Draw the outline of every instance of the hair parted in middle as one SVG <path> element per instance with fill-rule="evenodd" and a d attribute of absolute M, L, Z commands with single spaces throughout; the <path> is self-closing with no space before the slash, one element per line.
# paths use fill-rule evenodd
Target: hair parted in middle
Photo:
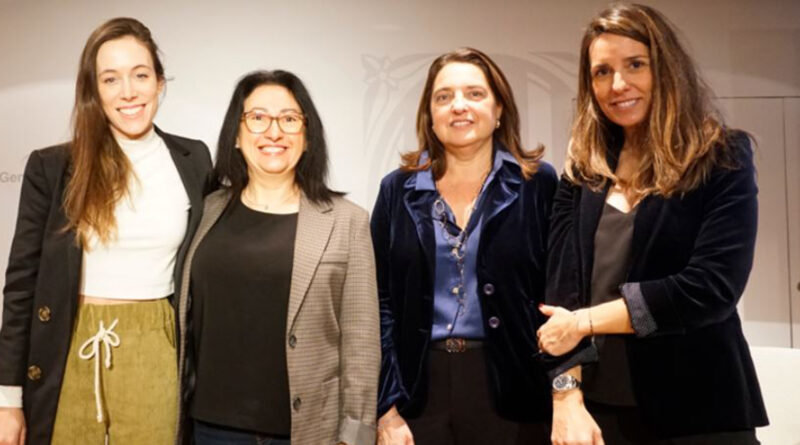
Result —
<path fill-rule="evenodd" d="M 431 168 L 434 178 L 438 179 L 443 176 L 447 168 L 444 148 L 432 129 L 431 101 L 435 79 L 442 68 L 451 63 L 467 63 L 477 66 L 484 74 L 495 100 L 503 109 L 499 122 L 500 126 L 493 134 L 519 163 L 524 177 L 528 178 L 535 173 L 544 154 L 544 146 L 540 144 L 535 149 L 527 151 L 522 147 L 520 132 L 520 118 L 511 87 L 504 74 L 492 59 L 482 52 L 474 48 L 464 47 L 441 55 L 434 60 L 429 69 L 419 104 L 416 121 L 418 146 L 416 150 L 402 154 L 402 169 L 409 171 L 416 171 Z M 427 151 L 428 157 L 427 163 L 419 164 L 422 153 Z"/>
<path fill-rule="evenodd" d="M 129 181 L 133 174 L 131 164 L 117 143 L 109 127 L 109 123 L 102 106 L 98 88 L 97 57 L 100 47 L 106 42 L 130 36 L 146 47 L 152 59 L 154 72 L 159 82 L 165 82 L 164 68 L 158 54 L 158 48 L 148 28 L 136 19 L 121 17 L 106 21 L 93 31 L 85 44 L 80 60 L 76 85 L 72 122 L 73 138 L 69 145 L 71 174 L 66 187 L 63 206 L 68 222 L 64 229 L 75 231 L 77 243 L 85 248 L 89 248 L 89 238 L 94 235 L 102 244 L 111 241 L 116 233 L 116 222 L 114 212 L 117 204 L 128 192 Z"/>
<path fill-rule="evenodd" d="M 300 158 L 295 168 L 295 183 L 309 200 L 315 203 L 330 202 L 333 197 L 342 194 L 329 189 L 326 184 L 328 172 L 328 155 L 323 126 L 320 117 L 308 91 L 300 79 L 291 72 L 280 70 L 268 71 L 264 70 L 248 73 L 239 80 L 235 88 L 223 122 L 218 142 L 217 156 L 214 176 L 219 183 L 230 188 L 234 194 L 240 193 L 249 181 L 246 162 L 240 150 L 236 148 L 245 101 L 259 86 L 274 85 L 285 87 L 293 96 L 305 117 L 305 128 L 306 149 Z"/>
<path fill-rule="evenodd" d="M 584 183 L 594 190 L 600 190 L 608 181 L 620 182 L 607 163 L 607 154 L 610 147 L 619 146 L 624 139 L 623 129 L 605 116 L 595 98 L 592 85 L 590 49 L 595 39 L 605 33 L 628 37 L 648 47 L 653 83 L 651 108 L 641 127 L 642 158 L 639 169 L 625 185 L 641 197 L 654 193 L 665 197 L 697 188 L 715 165 L 729 166 L 733 163 L 726 142 L 730 134 L 723 128 L 719 114 L 711 103 L 710 90 L 698 73 L 695 63 L 681 44 L 674 28 L 664 16 L 652 7 L 636 4 L 616 3 L 600 13 L 587 27 L 580 46 L 579 78 L 576 113 L 564 171 L 568 178 L 576 184 Z"/>

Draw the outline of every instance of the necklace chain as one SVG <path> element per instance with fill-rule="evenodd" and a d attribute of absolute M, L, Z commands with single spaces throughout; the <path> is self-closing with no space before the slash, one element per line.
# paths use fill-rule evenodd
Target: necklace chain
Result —
<path fill-rule="evenodd" d="M 260 203 L 251 198 L 246 188 L 241 194 L 246 204 L 254 208 L 262 210 L 267 211 L 272 208 L 280 207 L 298 194 L 294 191 L 290 193 L 279 202 L 273 205 Z"/>

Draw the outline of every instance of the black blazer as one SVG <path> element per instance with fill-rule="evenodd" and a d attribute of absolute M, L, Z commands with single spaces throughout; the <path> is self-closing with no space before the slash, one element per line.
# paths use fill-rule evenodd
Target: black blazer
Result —
<path fill-rule="evenodd" d="M 537 173 L 527 181 L 522 178 L 519 166 L 505 163 L 499 173 L 509 175 L 508 187 L 498 185 L 488 189 L 490 202 L 510 202 L 505 208 L 496 210 L 483 224 L 477 258 L 478 296 L 484 321 L 488 378 L 497 411 L 501 416 L 518 421 L 549 420 L 551 408 L 550 390 L 542 368 L 534 356 L 537 350 L 536 329 L 541 325 L 536 306 L 543 301 L 547 230 L 551 204 L 557 181 L 555 170 L 548 164 L 542 163 Z M 382 358 L 378 410 L 380 416 L 396 403 L 402 415 L 413 418 L 420 414 L 426 402 L 428 375 L 428 354 L 433 318 L 435 243 L 433 220 L 427 216 L 417 227 L 410 213 L 413 208 L 428 216 L 433 204 L 432 194 L 422 194 L 406 186 L 406 182 L 414 173 L 397 170 L 383 179 L 371 221 L 380 302 Z M 493 328 L 487 322 L 493 316 L 501 322 Z"/>
<path fill-rule="evenodd" d="M 745 286 L 753 261 L 757 222 L 757 188 L 749 138 L 743 133 L 731 132 L 729 141 L 735 168 L 716 167 L 702 185 L 693 191 L 666 199 L 652 194 L 641 201 L 635 215 L 632 245 L 632 265 L 621 291 L 627 300 L 641 300 L 655 322 L 655 331 L 644 336 L 625 336 L 635 398 L 646 422 L 658 436 L 674 436 L 749 429 L 767 424 L 767 418 L 755 371 L 736 308 Z M 608 190 L 597 193 L 584 186 L 578 187 L 562 176 L 553 206 L 549 245 L 547 302 L 574 310 L 589 305 L 594 251 L 594 237 Z M 563 369 L 591 358 L 593 346 L 585 340 L 559 368 Z M 616 152 L 608 156 L 612 170 L 617 166 Z"/>
<path fill-rule="evenodd" d="M 25 169 L 16 226 L 6 274 L 2 331 L 0 329 L 0 385 L 23 386 L 23 405 L 27 426 L 27 443 L 31 445 L 49 445 L 75 317 L 77 311 L 82 252 L 76 245 L 74 232 L 60 230 L 68 223 L 62 207 L 64 190 L 70 174 L 68 143 L 31 152 Z M 177 255 L 174 281 L 179 286 L 178 276 L 191 236 L 199 223 L 203 207 L 203 193 L 211 167 L 209 151 L 203 142 L 167 134 L 155 128 L 166 144 L 184 185 L 191 204 L 187 233 Z"/>

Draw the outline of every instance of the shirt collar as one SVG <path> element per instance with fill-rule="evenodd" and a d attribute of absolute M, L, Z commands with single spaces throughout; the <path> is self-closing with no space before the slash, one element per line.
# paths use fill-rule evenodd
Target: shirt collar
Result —
<path fill-rule="evenodd" d="M 510 164 L 519 168 L 519 164 L 517 160 L 511 153 L 506 150 L 500 142 L 495 141 L 493 149 L 494 153 L 492 169 L 489 174 L 488 178 L 492 178 L 497 175 L 505 163 Z M 431 168 L 417 171 L 406 184 L 406 188 L 412 188 L 418 191 L 435 191 L 436 187 Z M 427 151 L 422 151 L 417 165 L 425 164 L 429 160 L 429 155 Z M 502 179 L 508 175 L 500 175 Z M 486 179 L 488 183 L 491 179 Z"/>

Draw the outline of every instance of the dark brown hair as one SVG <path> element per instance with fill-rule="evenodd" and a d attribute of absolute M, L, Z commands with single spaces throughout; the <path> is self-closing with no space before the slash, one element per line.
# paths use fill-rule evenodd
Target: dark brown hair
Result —
<path fill-rule="evenodd" d="M 107 242 L 114 237 L 116 228 L 114 213 L 116 204 L 128 191 L 128 182 L 132 173 L 131 165 L 112 135 L 98 92 L 96 63 L 99 48 L 106 42 L 131 35 L 149 50 L 159 82 L 164 80 L 164 68 L 158 56 L 158 48 L 148 28 L 134 18 L 114 18 L 100 25 L 89 37 L 82 52 L 76 84 L 75 103 L 73 113 L 73 137 L 70 147 L 71 175 L 65 191 L 64 210 L 68 220 L 67 230 L 75 230 L 77 242 L 86 247 L 89 234 L 95 235 L 102 242 Z"/>
<path fill-rule="evenodd" d="M 435 78 L 443 67 L 450 63 L 467 63 L 477 66 L 484 74 L 497 103 L 502 106 L 503 111 L 500 117 L 500 124 L 493 137 L 497 137 L 504 147 L 519 162 L 524 178 L 530 177 L 537 169 L 545 149 L 541 144 L 535 150 L 525 151 L 521 145 L 519 112 L 516 106 L 511 87 L 499 67 L 483 52 L 472 48 L 460 48 L 440 56 L 433 61 L 429 69 L 417 113 L 417 127 L 418 149 L 402 154 L 402 168 L 408 171 L 416 171 L 431 168 L 434 178 L 441 178 L 447 169 L 443 146 L 432 129 L 431 100 Z M 427 162 L 420 164 L 420 158 L 425 151 L 429 152 Z"/>
<path fill-rule="evenodd" d="M 664 16 L 656 10 L 644 5 L 618 3 L 601 12 L 587 27 L 581 43 L 576 117 L 573 126 L 564 174 L 575 183 L 586 183 L 595 190 L 601 189 L 608 181 L 619 182 L 607 162 L 607 153 L 610 147 L 617 145 L 624 139 L 622 129 L 605 116 L 595 98 L 592 86 L 590 48 L 595 39 L 605 33 L 623 36 L 640 42 L 648 48 L 653 79 L 652 100 L 647 120 L 642 127 L 642 157 L 639 168 L 625 184 L 635 194 L 641 197 L 650 194 L 669 196 L 676 192 L 683 192 L 696 188 L 707 176 L 715 165 L 726 163 L 726 135 L 716 111 L 711 103 L 709 89 L 700 76 L 692 59 L 681 44 L 674 28 Z"/>

